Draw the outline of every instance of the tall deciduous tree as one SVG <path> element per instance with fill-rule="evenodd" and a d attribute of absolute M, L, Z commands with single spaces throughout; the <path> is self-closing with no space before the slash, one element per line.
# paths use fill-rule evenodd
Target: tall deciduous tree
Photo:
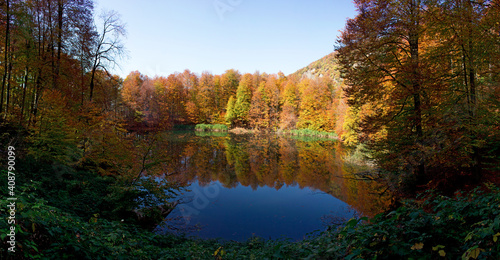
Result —
<path fill-rule="evenodd" d="M 296 79 L 292 78 L 284 82 L 282 88 L 281 97 L 280 97 L 282 106 L 281 104 L 282 109 L 280 113 L 280 126 L 279 124 L 280 129 L 295 129 L 298 117 L 299 97 L 299 91 L 298 91 Z"/>
<path fill-rule="evenodd" d="M 90 89 L 89 100 L 92 101 L 93 94 L 95 83 L 95 74 L 98 69 L 108 70 L 108 66 L 113 66 L 117 64 L 117 59 L 121 57 L 125 54 L 125 48 L 120 38 L 124 37 L 126 32 L 124 24 L 121 22 L 119 14 L 113 11 L 109 12 L 103 12 L 100 16 L 102 23 L 100 29 L 98 30 L 99 34 L 98 38 L 95 41 L 92 53 L 92 63 L 90 79 Z"/>
<path fill-rule="evenodd" d="M 231 126 L 232 126 L 234 121 L 236 118 L 236 117 L 234 109 L 236 100 L 235 100 L 233 96 L 231 96 L 228 101 L 225 117 L 226 123 Z"/>
<path fill-rule="evenodd" d="M 225 71 L 225 73 L 221 75 L 221 85 L 223 96 L 221 97 L 221 101 L 225 104 L 229 99 L 230 96 L 234 96 L 236 95 L 236 91 L 238 87 L 241 78 L 241 74 L 236 70 L 232 69 Z"/>
<path fill-rule="evenodd" d="M 252 94 L 253 86 L 253 76 L 250 74 L 245 74 L 239 84 L 238 88 L 236 92 L 236 100 L 234 106 L 234 112 L 236 120 L 235 119 L 235 124 L 239 126 L 245 126 L 248 122 L 248 114 L 250 109 L 251 103 Z"/>
<path fill-rule="evenodd" d="M 414 173 L 405 179 L 413 179 L 422 184 L 431 179 L 439 178 L 436 183 L 453 181 L 461 176 L 479 177 L 484 171 L 485 162 L 492 163 L 499 160 L 484 156 L 498 149 L 499 134 L 493 134 L 498 127 L 498 103 L 495 99 L 495 91 L 498 87 L 499 28 L 500 8 L 497 1 L 481 1 L 459 0 L 448 1 L 430 0 L 408 0 L 362 1 L 355 1 L 359 11 L 358 17 L 349 20 L 340 40 L 337 50 L 342 72 L 348 86 L 345 89 L 351 109 L 359 115 L 360 120 L 354 120 L 360 127 L 361 133 L 360 140 L 369 144 L 381 166 L 392 171 Z"/>
<path fill-rule="evenodd" d="M 208 123 L 212 122 L 212 118 L 214 118 L 217 112 L 216 101 L 214 76 L 208 72 L 203 72 L 199 80 L 199 91 L 196 97 L 200 112 L 200 122 L 204 123 Z"/>
<path fill-rule="evenodd" d="M 297 123 L 297 127 L 307 129 L 323 131 L 332 131 L 334 128 L 335 120 L 330 115 L 331 110 L 333 110 L 332 105 L 334 96 L 333 93 L 333 88 L 330 78 L 325 78 L 313 79 L 305 78 L 298 84 L 301 100 L 299 107 L 299 118 Z"/>
<path fill-rule="evenodd" d="M 5 37 L 3 64 L 3 69 L 2 84 L 0 96 L 0 114 L 2 113 L 3 109 L 3 105 L 5 88 L 6 84 L 8 84 L 7 80 L 8 70 L 9 72 L 9 67 L 10 61 L 9 63 L 10 43 L 10 35 L 11 13 L 11 5 L 9 0 L 6 0 L 4 4 L 4 5 L 1 6 L 5 8 L 5 30 L 4 39 Z M 7 108 L 8 106 L 8 101 L 7 103 Z M 8 96 L 7 94 L 7 98 L 8 100 Z"/>
<path fill-rule="evenodd" d="M 425 174 L 425 160 L 422 150 L 424 132 L 422 115 L 424 107 L 422 100 L 424 92 L 424 87 L 422 79 L 421 42 L 423 38 L 424 6 L 421 0 L 404 0 L 372 1 L 356 0 L 355 4 L 360 12 L 356 18 L 348 20 L 346 27 L 339 41 L 338 53 L 342 72 L 348 86 L 345 90 L 349 100 L 349 104 L 355 107 L 365 107 L 365 114 L 362 118 L 361 126 L 373 148 L 378 151 L 377 158 L 380 163 L 393 163 L 398 156 L 404 154 L 401 163 L 408 165 L 410 169 L 414 169 L 415 177 L 421 180 Z"/>
<path fill-rule="evenodd" d="M 447 153 L 461 161 L 463 166 L 445 164 L 450 167 L 479 176 L 490 163 L 487 158 L 498 145 L 498 135 L 490 134 L 496 130 L 499 121 L 498 112 L 498 103 L 495 99 L 495 89 L 498 89 L 499 62 L 500 54 L 499 48 L 500 40 L 498 21 L 500 17 L 500 6 L 498 1 L 486 1 L 455 0 L 451 1 L 431 1 L 434 13 L 434 23 L 438 25 L 432 32 L 432 38 L 439 39 L 435 49 L 432 53 L 433 57 L 438 57 L 444 61 L 440 65 L 443 76 L 439 81 L 445 88 L 446 95 L 442 95 L 442 101 L 453 105 L 453 109 L 443 113 L 442 121 L 446 127 L 441 131 L 446 134 L 448 143 L 455 143 L 448 146 Z M 436 154 L 441 158 L 445 158 L 442 152 Z"/>
<path fill-rule="evenodd" d="M 255 128 L 265 128 L 263 129 L 269 128 L 270 124 L 270 113 L 268 103 L 269 98 L 266 92 L 265 86 L 266 82 L 262 82 L 255 92 L 253 93 L 251 101 L 251 106 L 248 114 L 248 118 L 251 126 Z"/>

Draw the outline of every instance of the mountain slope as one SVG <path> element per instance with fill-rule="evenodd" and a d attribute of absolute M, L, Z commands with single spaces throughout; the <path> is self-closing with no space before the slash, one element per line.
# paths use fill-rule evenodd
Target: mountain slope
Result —
<path fill-rule="evenodd" d="M 313 62 L 307 66 L 291 74 L 291 75 L 295 75 L 299 78 L 305 78 L 303 77 L 314 78 L 319 77 L 328 76 L 335 81 L 340 81 L 340 73 L 339 73 L 335 58 L 335 53 L 333 52 L 329 54 L 318 60 Z"/>

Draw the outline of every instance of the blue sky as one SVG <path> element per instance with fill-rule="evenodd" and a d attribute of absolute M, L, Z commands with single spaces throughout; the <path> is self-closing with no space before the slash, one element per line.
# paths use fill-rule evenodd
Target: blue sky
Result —
<path fill-rule="evenodd" d="M 120 62 L 120 68 L 114 68 L 114 73 L 124 77 L 131 71 L 138 70 L 142 73 L 151 76 L 159 75 L 163 76 L 188 69 L 200 75 L 205 70 L 217 75 L 232 68 L 244 73 L 257 71 L 269 73 L 277 73 L 281 71 L 287 75 L 332 52 L 336 38 L 344 27 L 346 20 L 355 16 L 355 8 L 351 0 L 198 0 L 96 0 L 95 13 L 99 13 L 103 10 L 116 10 L 126 24 L 127 36 L 124 42 L 128 52 L 128 57 Z"/>

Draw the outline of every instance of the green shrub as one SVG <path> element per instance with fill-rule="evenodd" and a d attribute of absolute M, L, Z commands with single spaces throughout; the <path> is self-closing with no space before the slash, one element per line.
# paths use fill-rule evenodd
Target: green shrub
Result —
<path fill-rule="evenodd" d="M 308 137 L 313 137 L 329 139 L 338 139 L 338 135 L 336 133 L 332 132 L 327 132 L 319 131 L 308 129 L 295 129 L 293 130 L 285 130 L 280 132 L 280 133 L 293 136 Z"/>
<path fill-rule="evenodd" d="M 220 132 L 224 132 L 228 131 L 228 127 L 226 125 L 220 124 L 198 124 L 195 126 L 195 130 L 198 131 L 209 131 Z"/>

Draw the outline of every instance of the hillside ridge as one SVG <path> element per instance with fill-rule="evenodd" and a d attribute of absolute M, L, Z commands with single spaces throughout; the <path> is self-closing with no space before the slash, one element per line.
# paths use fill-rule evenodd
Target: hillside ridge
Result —
<path fill-rule="evenodd" d="M 328 76 L 333 80 L 336 81 L 340 80 L 340 72 L 339 72 L 335 57 L 336 53 L 333 52 L 311 63 L 305 67 L 289 75 L 292 76 L 294 75 L 301 79 L 305 77 L 310 78 L 317 78 L 321 77 Z"/>

